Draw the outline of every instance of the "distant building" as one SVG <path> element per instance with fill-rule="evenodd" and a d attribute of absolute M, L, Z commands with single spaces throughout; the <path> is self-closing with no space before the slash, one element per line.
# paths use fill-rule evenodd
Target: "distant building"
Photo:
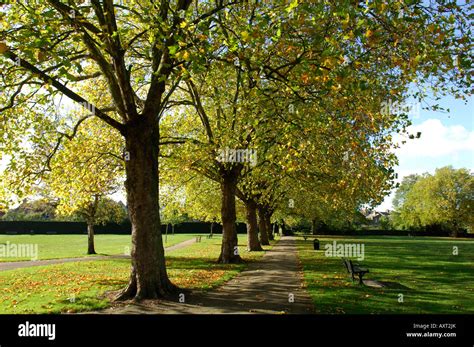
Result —
<path fill-rule="evenodd" d="M 372 224 L 380 224 L 381 218 L 385 216 L 385 217 L 389 217 L 390 213 L 389 211 L 382 212 L 378 211 L 372 211 L 366 215 L 366 219 Z"/>

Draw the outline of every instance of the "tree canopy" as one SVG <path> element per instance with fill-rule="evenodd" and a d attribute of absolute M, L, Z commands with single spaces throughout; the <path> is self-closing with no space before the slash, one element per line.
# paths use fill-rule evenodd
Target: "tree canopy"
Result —
<path fill-rule="evenodd" d="M 165 295 L 176 288 L 168 279 L 160 228 L 160 169 L 165 170 L 171 186 L 176 186 L 182 171 L 191 170 L 214 182 L 206 182 L 205 188 L 219 186 L 220 216 L 223 227 L 222 251 L 219 260 L 224 263 L 242 261 L 235 253 L 237 239 L 235 223 L 237 217 L 236 196 L 244 203 L 251 228 L 255 234 L 255 208 L 260 219 L 260 233 L 266 230 L 275 211 L 284 215 L 288 200 L 293 199 L 303 216 L 313 218 L 322 212 L 305 206 L 305 201 L 313 201 L 325 210 L 352 210 L 360 204 L 376 204 L 391 186 L 394 176 L 393 134 L 403 132 L 410 123 L 409 117 L 384 106 L 414 98 L 423 101 L 428 93 L 449 94 L 464 99 L 472 93 L 472 33 L 469 2 L 459 4 L 443 1 L 375 2 L 223 1 L 137 1 L 115 2 L 111 0 L 72 1 L 46 0 L 42 2 L 14 1 L 0 6 L 0 130 L 0 156 L 12 156 L 7 168 L 19 179 L 18 189 L 36 184 L 50 173 L 56 157 L 68 147 L 66 141 L 77 141 L 77 149 L 89 153 L 92 143 L 80 141 L 81 129 L 93 118 L 109 129 L 91 135 L 122 150 L 129 215 L 132 223 L 132 263 L 130 283 L 118 297 L 142 299 Z M 255 150 L 255 162 L 241 162 L 234 154 L 217 161 L 220 152 L 227 150 Z M 69 112 L 65 98 L 81 106 L 85 112 Z M 102 177 L 88 176 L 90 182 L 108 181 Z"/>
<path fill-rule="evenodd" d="M 420 228 L 432 225 L 442 225 L 456 235 L 462 230 L 473 230 L 474 224 L 474 177 L 473 173 L 466 169 L 455 169 L 449 166 L 437 169 L 434 175 L 426 174 L 419 176 L 409 176 L 405 178 L 400 187 L 398 195 L 403 194 L 403 200 L 399 202 L 395 211 L 395 224 L 405 228 Z"/>

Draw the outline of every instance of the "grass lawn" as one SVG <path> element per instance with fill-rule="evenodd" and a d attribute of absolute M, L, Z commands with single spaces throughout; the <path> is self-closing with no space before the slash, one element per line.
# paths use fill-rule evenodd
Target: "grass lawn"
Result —
<path fill-rule="evenodd" d="M 343 313 L 359 313 L 364 314 L 377 313 L 450 314 L 474 313 L 474 240 L 428 237 L 349 236 L 345 237 L 318 237 L 321 243 L 320 251 L 313 251 L 312 238 L 305 241 L 301 238 L 298 242 L 299 257 L 303 266 L 304 276 L 307 288 L 314 301 L 316 312 L 332 314 Z M 371 271 L 363 278 L 383 282 L 387 285 L 382 288 L 361 286 L 356 282 L 352 283 L 340 257 L 325 257 L 325 245 L 334 241 L 338 243 L 364 243 L 365 257 L 363 261 L 354 260 Z M 453 255 L 453 245 L 458 248 L 458 255 Z"/>
<path fill-rule="evenodd" d="M 11 244 L 32 244 L 37 245 L 38 253 L 38 259 L 52 259 L 61 258 L 80 257 L 87 256 L 87 234 L 82 235 L 0 235 L 0 245 L 8 242 Z M 98 255 L 112 255 L 129 253 L 131 240 L 131 235 L 100 235 L 95 235 L 95 249 Z M 176 234 L 167 236 L 165 248 L 189 239 L 195 236 L 190 234 Z M 31 260 L 31 258 L 19 257 L 2 257 L 0 254 L 0 262 L 9 262 L 16 261 Z M 165 241 L 165 235 L 162 240 Z"/>
<path fill-rule="evenodd" d="M 130 270 L 130 261 L 126 259 L 117 259 L 113 260 L 101 260 L 90 262 L 79 262 L 37 267 L 19 269 L 0 272 L 0 313 L 4 314 L 33 313 L 56 313 L 88 311 L 104 308 L 110 305 L 108 301 L 99 296 L 105 291 L 120 289 L 126 285 Z M 215 287 L 234 276 L 245 268 L 246 264 L 217 264 L 216 261 L 220 252 L 221 240 L 220 236 L 215 235 L 213 239 L 207 239 L 203 237 L 201 242 L 193 244 L 188 247 L 169 252 L 167 259 L 167 266 L 169 275 L 174 284 L 182 288 L 207 290 Z M 264 252 L 246 252 L 246 235 L 239 235 L 239 245 L 241 256 L 249 262 L 254 261 L 263 256 Z M 266 250 L 272 246 L 265 246 Z"/>

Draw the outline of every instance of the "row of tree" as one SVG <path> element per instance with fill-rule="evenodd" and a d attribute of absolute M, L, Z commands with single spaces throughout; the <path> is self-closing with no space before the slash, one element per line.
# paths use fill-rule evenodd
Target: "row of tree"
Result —
<path fill-rule="evenodd" d="M 114 191 L 124 172 L 128 211 L 132 225 L 132 265 L 130 281 L 119 298 L 154 298 L 176 289 L 167 276 L 160 226 L 160 197 L 171 215 L 181 207 L 203 218 L 219 218 L 224 228 L 219 262 L 239 262 L 235 225 L 238 203 L 245 208 L 251 250 L 259 250 L 271 235 L 270 218 L 342 219 L 362 204 L 377 204 L 392 185 L 394 163 L 392 133 L 405 132 L 409 116 L 385 110 L 386 103 L 401 103 L 410 96 L 423 100 L 427 85 L 438 93 L 449 93 L 464 99 L 471 91 L 472 65 L 469 6 L 444 2 L 374 2 L 224 1 L 159 1 L 133 0 L 117 3 L 111 0 L 72 1 L 46 0 L 42 2 L 15 1 L 0 8 L 0 73 L 1 155 L 9 155 L 6 190 L 25 195 L 33 185 L 46 185 L 65 201 L 94 203 L 90 196 Z M 70 111 L 57 105 L 65 96 L 84 109 Z M 249 155 L 228 155 L 228 149 Z"/>

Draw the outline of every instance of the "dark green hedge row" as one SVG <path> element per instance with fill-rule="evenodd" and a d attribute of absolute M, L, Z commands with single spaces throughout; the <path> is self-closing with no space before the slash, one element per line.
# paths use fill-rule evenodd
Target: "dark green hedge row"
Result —
<path fill-rule="evenodd" d="M 49 222 L 29 221 L 0 221 L 0 234 L 85 234 L 87 231 L 86 223 L 82 222 L 65 222 L 53 221 Z M 186 222 L 175 225 L 174 229 L 174 233 L 184 234 L 189 233 L 210 233 L 211 229 L 211 223 L 199 222 Z M 126 223 L 118 224 L 110 223 L 105 225 L 97 225 L 94 231 L 98 234 L 131 234 L 131 223 Z M 214 223 L 212 232 L 218 234 L 222 232 L 222 227 L 219 223 Z M 240 222 L 237 226 L 238 233 L 246 233 L 246 225 Z M 166 233 L 166 225 L 162 225 L 162 233 Z M 171 224 L 168 228 L 168 234 L 172 233 Z"/>
<path fill-rule="evenodd" d="M 447 237 L 452 236 L 451 231 L 447 230 L 434 229 L 421 231 L 399 230 L 370 229 L 364 230 L 338 229 L 322 228 L 316 231 L 316 235 L 357 235 L 378 236 L 376 235 L 385 236 L 420 236 L 443 237 Z M 457 237 L 463 237 L 474 238 L 474 234 L 469 234 L 466 232 L 461 232 Z M 308 229 L 300 228 L 302 229 L 295 229 L 295 231 L 309 234 L 312 232 Z"/>

